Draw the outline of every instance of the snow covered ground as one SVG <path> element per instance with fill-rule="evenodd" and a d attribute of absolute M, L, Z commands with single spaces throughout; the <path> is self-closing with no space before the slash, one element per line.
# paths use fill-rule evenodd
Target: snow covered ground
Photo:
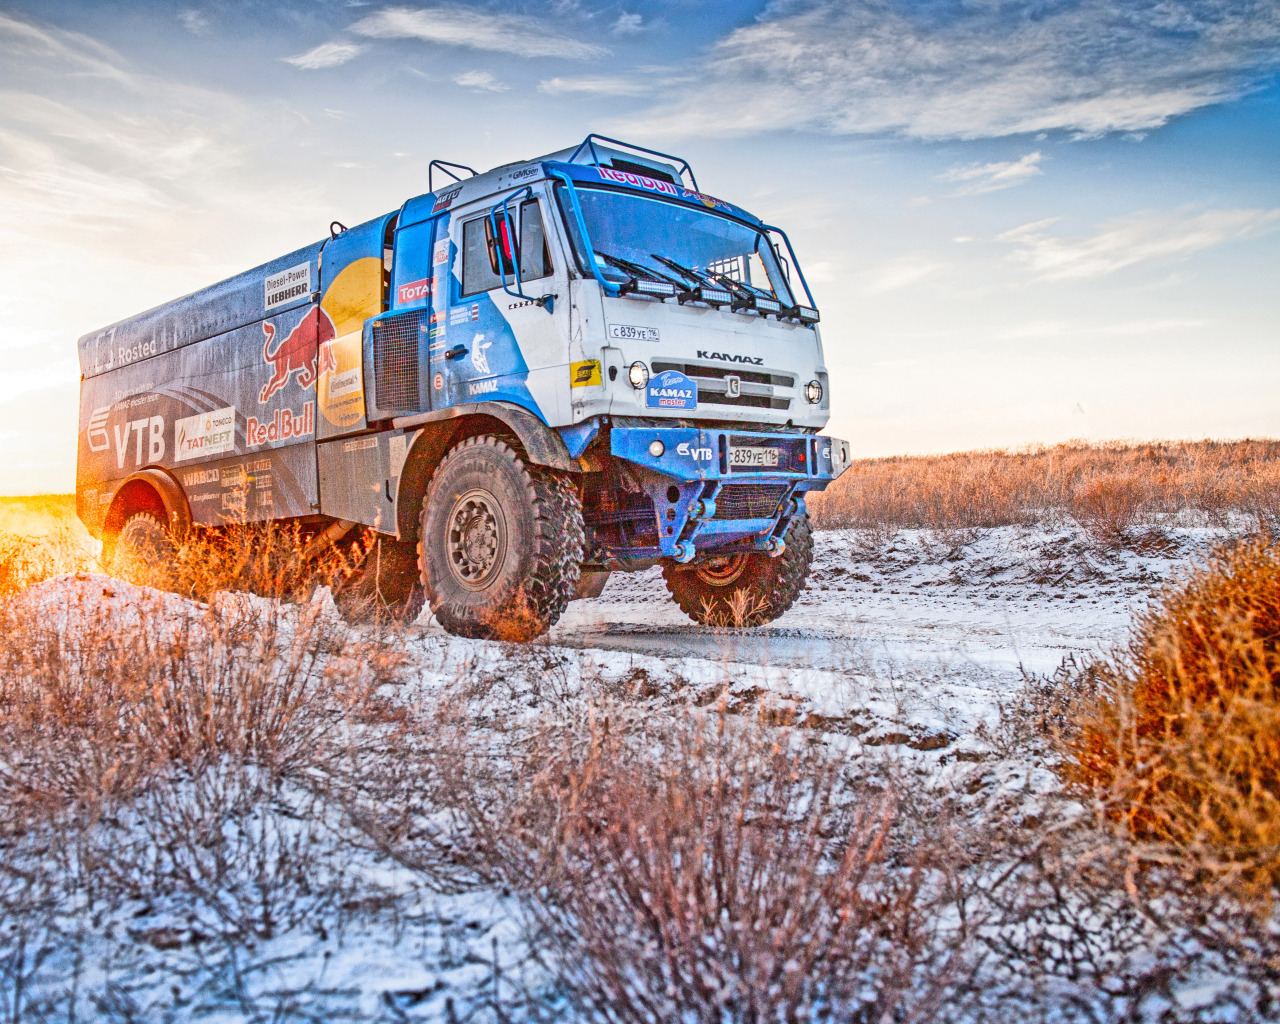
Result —
<path fill-rule="evenodd" d="M 928 777 L 981 770 L 1004 706 L 1032 674 L 1049 675 L 1066 659 L 1101 652 L 1122 640 L 1133 613 L 1217 534 L 1200 528 L 1155 532 L 1118 552 L 1095 548 L 1072 525 L 1054 529 L 1005 528 L 944 535 L 913 531 L 877 539 L 861 531 L 819 532 L 810 586 L 790 611 L 770 626 L 749 630 L 708 630 L 691 624 L 668 597 L 658 569 L 634 576 L 614 575 L 600 599 L 577 601 L 535 651 L 450 637 L 428 620 L 413 627 L 403 642 L 409 658 L 395 699 L 414 703 L 469 676 L 508 677 L 527 714 L 537 712 L 538 681 L 528 678 L 533 663 L 547 692 L 630 685 L 654 706 L 727 700 L 730 710 L 766 709 L 780 721 L 808 727 L 855 755 L 893 756 Z M 31 970 L 27 985 L 51 994 L 75 984 L 83 1007 L 120 1019 L 247 1019 L 300 1016 L 314 1019 L 491 1020 L 517 1015 L 511 981 L 529 977 L 517 900 L 497 889 L 440 892 L 369 844 L 341 841 L 343 824 L 326 820 L 294 850 L 314 859 L 316 872 L 332 870 L 331 858 L 340 849 L 343 897 L 271 936 L 236 946 L 211 941 L 218 924 L 160 891 L 93 911 L 87 905 L 50 923 L 50 935 L 79 938 Z M 131 587 L 83 574 L 42 583 L 28 598 L 48 616 L 59 603 L 129 602 Z M 283 819 L 302 829 L 305 797 L 284 791 L 276 796 Z M 1053 788 L 1053 776 L 1032 762 L 1011 767 L 1033 788 Z"/>

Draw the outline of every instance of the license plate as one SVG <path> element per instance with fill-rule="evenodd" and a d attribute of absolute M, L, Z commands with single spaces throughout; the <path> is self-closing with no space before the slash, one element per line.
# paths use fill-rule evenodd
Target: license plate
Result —
<path fill-rule="evenodd" d="M 772 447 L 746 447 L 730 446 L 729 451 L 729 466 L 740 467 L 765 468 L 779 466 L 781 458 L 781 449 Z"/>
<path fill-rule="evenodd" d="M 608 324 L 609 338 L 617 340 L 629 340 L 651 342 L 660 342 L 660 329 L 653 327 L 646 327 L 618 324 Z"/>

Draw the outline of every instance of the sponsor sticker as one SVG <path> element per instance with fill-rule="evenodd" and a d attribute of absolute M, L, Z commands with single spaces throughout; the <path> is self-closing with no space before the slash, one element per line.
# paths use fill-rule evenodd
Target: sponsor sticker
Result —
<path fill-rule="evenodd" d="M 433 381 L 433 388 L 438 391 L 442 390 L 444 382 L 442 374 L 437 372 L 434 376 Z"/>
<path fill-rule="evenodd" d="M 215 468 L 184 473 L 181 478 L 184 487 L 201 486 L 211 484 L 220 484 L 220 470 Z"/>
<path fill-rule="evenodd" d="M 541 172 L 540 166 L 535 164 L 524 167 L 512 172 L 510 176 L 513 181 L 520 181 L 539 176 Z"/>
<path fill-rule="evenodd" d="M 728 204 L 712 196 L 688 189 L 681 189 L 681 198 L 697 201 L 708 208 L 713 209 L 731 210 L 733 208 Z"/>
<path fill-rule="evenodd" d="M 330 375 L 328 379 L 328 397 L 331 401 L 362 391 L 361 370 L 359 366 L 343 372 Z"/>
<path fill-rule="evenodd" d="M 486 380 L 472 382 L 468 384 L 468 392 L 471 396 L 496 392 L 499 387 L 497 378 L 491 378 Z"/>
<path fill-rule="evenodd" d="M 457 306 L 452 307 L 450 311 L 448 323 L 454 326 L 471 322 L 478 321 L 479 317 L 479 306 L 477 302 L 469 305 Z"/>
<path fill-rule="evenodd" d="M 299 414 L 288 408 L 275 410 L 271 420 L 261 421 L 252 416 L 248 417 L 246 425 L 246 444 L 250 447 L 313 436 L 315 429 L 314 402 L 306 402 Z"/>
<path fill-rule="evenodd" d="M 430 328 L 429 333 L 429 340 L 433 340 L 445 337 L 447 330 L 446 325 L 442 324 L 435 327 Z"/>
<path fill-rule="evenodd" d="M 669 182 L 610 168 L 598 167 L 599 175 L 606 180 L 642 188 L 676 197 L 678 193 L 676 186 Z"/>
<path fill-rule="evenodd" d="M 611 339 L 656 342 L 660 341 L 660 328 L 617 324 L 608 324 L 608 334 Z"/>
<path fill-rule="evenodd" d="M 235 446 L 234 436 L 236 411 L 233 406 L 178 419 L 175 423 L 175 462 L 183 461 L 233 451 Z"/>
<path fill-rule="evenodd" d="M 309 261 L 266 277 L 264 283 L 264 309 L 269 310 L 307 295 L 311 294 L 311 266 Z"/>
<path fill-rule="evenodd" d="M 433 266 L 438 266 L 447 263 L 449 258 L 449 250 L 450 244 L 447 238 L 437 244 L 433 251 Z"/>
<path fill-rule="evenodd" d="M 398 304 L 406 304 L 423 300 L 431 294 L 432 284 L 432 278 L 426 278 L 399 286 L 397 293 Z"/>
<path fill-rule="evenodd" d="M 86 433 L 90 452 L 97 453 L 108 450 L 110 446 L 110 439 L 106 430 L 106 426 L 112 407 L 108 406 L 94 409 L 89 419 Z"/>
<path fill-rule="evenodd" d="M 646 403 L 648 407 L 656 408 L 686 410 L 697 408 L 697 384 L 680 371 L 667 370 L 652 378 L 646 388 Z"/>
<path fill-rule="evenodd" d="M 457 198 L 462 190 L 460 185 L 446 192 L 438 193 L 436 200 L 433 206 L 432 212 L 437 213 L 448 209 Z"/>
<path fill-rule="evenodd" d="M 601 362 L 594 360 L 571 363 L 571 388 L 602 385 Z"/>
<path fill-rule="evenodd" d="M 364 450 L 374 449 L 378 446 L 376 437 L 365 437 L 344 442 L 342 449 L 344 453 L 351 453 Z"/>

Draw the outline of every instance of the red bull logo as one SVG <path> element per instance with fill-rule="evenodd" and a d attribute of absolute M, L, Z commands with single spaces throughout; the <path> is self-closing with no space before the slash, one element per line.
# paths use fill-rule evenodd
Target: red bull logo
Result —
<path fill-rule="evenodd" d="M 304 389 L 313 388 L 321 374 L 336 372 L 337 366 L 331 345 L 336 335 L 334 326 L 327 313 L 320 306 L 313 306 L 286 337 L 272 349 L 276 328 L 269 320 L 263 323 L 265 338 L 263 349 L 263 360 L 272 367 L 272 377 L 259 393 L 259 403 L 263 404 L 287 385 L 291 377 L 296 373 L 298 384 Z"/>

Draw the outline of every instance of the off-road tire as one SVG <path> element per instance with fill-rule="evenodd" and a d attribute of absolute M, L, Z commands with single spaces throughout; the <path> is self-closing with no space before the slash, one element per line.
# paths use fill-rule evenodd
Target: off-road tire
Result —
<path fill-rule="evenodd" d="M 365 547 L 363 558 L 350 577 L 333 588 L 334 603 L 345 622 L 359 624 L 382 621 L 408 625 L 416 620 L 425 603 L 425 592 L 420 578 L 416 545 L 382 536 L 359 539 Z"/>
<path fill-rule="evenodd" d="M 786 550 L 776 558 L 759 552 L 741 555 L 729 560 L 715 560 L 687 566 L 665 561 L 662 566 L 665 583 L 672 597 L 685 613 L 700 624 L 715 626 L 757 626 L 775 620 L 790 608 L 804 588 L 812 561 L 813 542 L 810 521 L 806 513 L 792 518 L 784 537 Z"/>
<path fill-rule="evenodd" d="M 435 618 L 446 631 L 465 637 L 525 642 L 545 632 L 558 620 L 577 589 L 584 542 L 581 502 L 573 476 L 530 464 L 507 438 L 485 435 L 466 439 L 449 451 L 431 477 L 421 519 L 418 566 Z"/>
<path fill-rule="evenodd" d="M 166 589 L 172 586 L 176 546 L 163 521 L 152 512 L 138 512 L 129 516 L 116 534 L 106 559 L 108 571 L 126 581 Z"/>

